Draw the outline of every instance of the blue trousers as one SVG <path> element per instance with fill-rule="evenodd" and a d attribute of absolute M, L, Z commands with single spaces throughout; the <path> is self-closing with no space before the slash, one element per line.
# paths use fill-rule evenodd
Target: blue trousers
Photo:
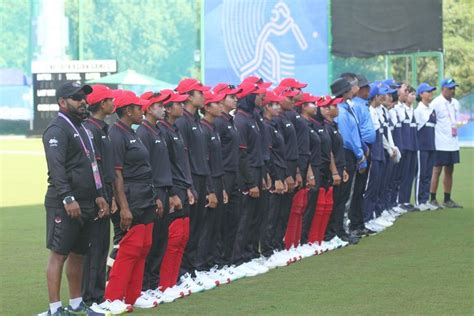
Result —
<path fill-rule="evenodd" d="M 383 180 L 382 174 L 384 165 L 383 161 L 372 160 L 369 167 L 368 176 L 365 192 L 363 196 L 363 215 L 364 223 L 365 223 L 376 217 L 374 216 L 378 211 L 379 197 Z"/>
<path fill-rule="evenodd" d="M 428 202 L 430 190 L 430 185 L 432 174 L 433 169 L 436 157 L 435 151 L 423 151 L 419 150 L 418 153 L 418 169 L 416 181 L 415 192 L 416 204 L 423 204 Z"/>
<path fill-rule="evenodd" d="M 406 150 L 401 154 L 405 156 L 401 168 L 401 181 L 399 195 L 398 200 L 399 204 L 406 204 L 410 203 L 411 194 L 413 186 L 414 179 L 416 174 L 417 166 L 417 151 L 410 151 Z"/>

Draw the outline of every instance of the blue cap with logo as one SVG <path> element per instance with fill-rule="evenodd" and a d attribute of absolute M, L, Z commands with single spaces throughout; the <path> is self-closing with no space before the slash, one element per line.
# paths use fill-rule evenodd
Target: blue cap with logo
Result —
<path fill-rule="evenodd" d="M 384 82 L 380 84 L 378 88 L 379 90 L 379 94 L 382 95 L 391 94 L 397 91 L 397 90 L 391 88 L 391 86 L 386 84 L 385 82 Z"/>
<path fill-rule="evenodd" d="M 417 95 L 420 95 L 425 92 L 430 92 L 436 90 L 436 87 L 433 87 L 431 86 L 427 83 L 424 82 L 420 84 L 417 89 L 416 92 Z"/>
<path fill-rule="evenodd" d="M 442 80 L 441 85 L 442 88 L 447 88 L 451 89 L 458 86 L 454 79 L 448 78 L 446 78 Z"/>

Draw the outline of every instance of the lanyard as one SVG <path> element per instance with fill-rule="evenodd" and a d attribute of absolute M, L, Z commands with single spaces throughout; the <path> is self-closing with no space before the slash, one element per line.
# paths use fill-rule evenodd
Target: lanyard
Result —
<path fill-rule="evenodd" d="M 87 130 L 81 123 L 81 125 L 85 131 L 88 137 L 89 143 L 91 147 L 92 151 L 93 154 L 91 155 L 84 142 L 81 135 L 77 129 L 67 116 L 61 113 L 57 114 L 66 121 L 73 129 L 78 136 L 81 142 L 81 144 L 86 155 L 87 156 L 91 163 L 91 168 L 93 173 L 96 189 L 99 190 L 103 187 L 99 169 L 98 168 L 97 162 L 95 157 L 94 148 L 91 139 Z"/>
<path fill-rule="evenodd" d="M 451 115 L 450 110 L 448 106 L 448 103 L 450 102 L 445 102 L 445 106 L 451 123 L 453 126 L 453 120 Z M 456 111 L 455 108 L 454 111 Z"/>
<path fill-rule="evenodd" d="M 86 155 L 86 156 L 90 158 L 89 155 L 90 153 L 85 144 L 81 135 L 77 129 L 67 116 L 61 113 L 57 114 L 66 121 L 74 130 L 76 134 L 78 134 L 80 140 L 84 151 Z M 88 139 L 91 146 L 93 152 L 94 154 L 94 150 L 92 142 L 89 136 Z M 86 129 L 84 127 L 84 129 L 86 132 L 86 134 L 88 134 Z M 82 124 L 81 125 L 82 127 Z"/>

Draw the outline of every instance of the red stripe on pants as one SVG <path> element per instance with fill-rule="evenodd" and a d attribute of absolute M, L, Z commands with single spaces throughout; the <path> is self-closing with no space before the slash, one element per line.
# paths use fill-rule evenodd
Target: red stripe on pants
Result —
<path fill-rule="evenodd" d="M 288 249 L 292 246 L 298 246 L 301 237 L 302 221 L 303 214 L 306 208 L 308 200 L 308 188 L 304 188 L 295 193 L 293 198 L 286 233 L 284 238 L 285 244 L 285 248 Z"/>
<path fill-rule="evenodd" d="M 186 247 L 189 237 L 189 216 L 184 218 L 177 218 L 169 225 L 168 242 L 161 266 L 160 271 L 160 282 L 159 287 L 161 291 L 167 290 L 165 289 L 173 286 L 176 284 L 184 251 Z"/>
<path fill-rule="evenodd" d="M 125 298 L 126 304 L 134 304 L 136 300 L 140 295 L 144 269 L 145 260 L 151 246 L 152 237 L 153 223 L 145 225 L 141 224 L 133 226 L 125 235 L 119 243 L 120 247 L 118 251 L 116 259 L 109 275 L 109 281 L 106 288 L 104 298 L 112 301 L 117 299 L 121 300 Z"/>

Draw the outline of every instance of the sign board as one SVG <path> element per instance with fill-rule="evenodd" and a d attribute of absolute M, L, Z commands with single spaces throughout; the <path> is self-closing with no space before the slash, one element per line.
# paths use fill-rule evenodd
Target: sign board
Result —
<path fill-rule="evenodd" d="M 67 81 L 78 81 L 82 83 L 115 73 L 117 72 L 117 60 L 72 60 L 70 61 L 34 61 L 32 64 L 33 104 L 34 108 L 33 115 L 33 134 L 42 134 L 43 130 L 47 127 L 50 121 L 56 116 L 59 109 L 55 94 L 56 88 Z"/>
<path fill-rule="evenodd" d="M 277 83 L 286 77 L 294 77 L 301 81 L 309 84 L 307 91 L 317 94 L 326 94 L 328 86 L 328 0 L 205 0 L 203 26 L 204 38 L 204 82 L 210 86 L 220 82 L 239 84 L 244 77 L 255 75 L 273 83 Z"/>

